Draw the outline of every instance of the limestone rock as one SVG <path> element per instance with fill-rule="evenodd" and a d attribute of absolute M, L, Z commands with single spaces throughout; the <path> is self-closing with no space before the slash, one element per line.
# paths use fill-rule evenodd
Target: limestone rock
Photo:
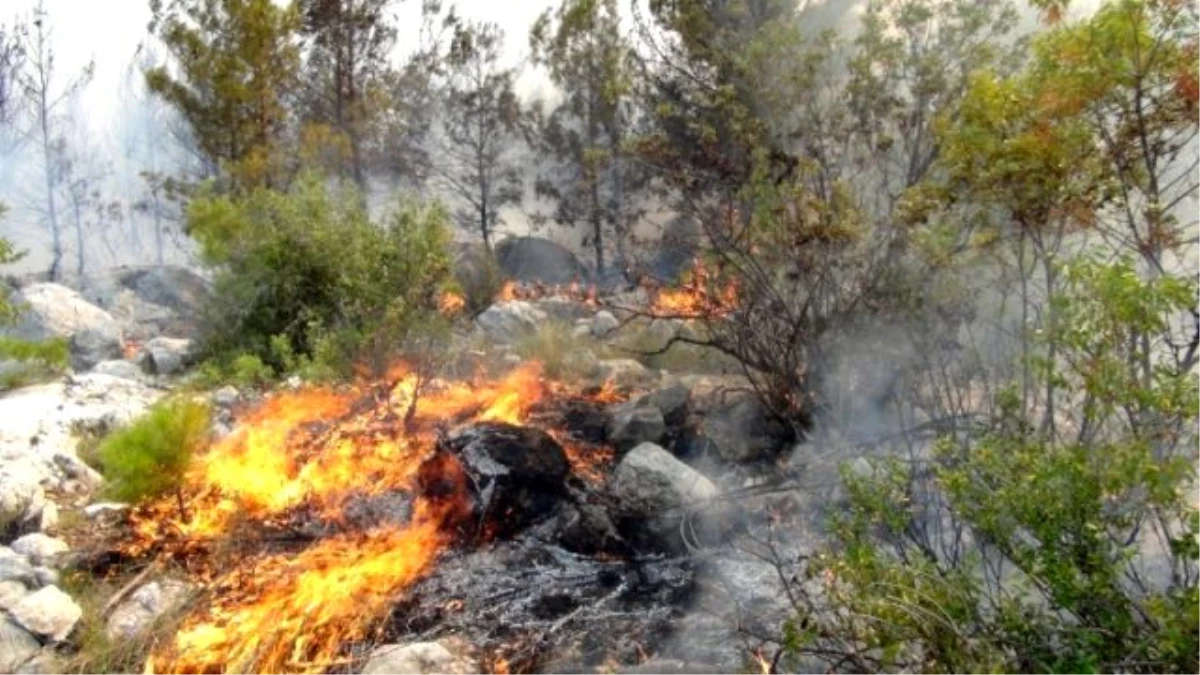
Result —
<path fill-rule="evenodd" d="M 451 639 L 446 639 L 436 642 L 421 642 L 404 645 L 386 645 L 376 648 L 372 653 L 362 671 L 364 675 L 372 675 L 388 673 L 403 674 L 465 674 L 481 672 L 478 663 L 466 653 L 467 649 L 464 643 Z"/>
<path fill-rule="evenodd" d="M 192 340 L 166 337 L 157 337 L 150 340 L 144 345 L 140 358 L 143 369 L 150 374 L 165 375 L 176 374 L 192 364 L 195 358 L 195 352 Z"/>
<path fill-rule="evenodd" d="M 38 652 L 41 646 L 38 640 L 26 630 L 0 615 L 0 673 L 8 673 L 17 671 L 21 666 Z"/>
<path fill-rule="evenodd" d="M 16 623 L 30 632 L 56 642 L 64 641 L 82 616 L 82 611 L 72 598 L 55 586 L 46 586 L 24 597 L 9 611 Z"/>
<path fill-rule="evenodd" d="M 493 304 L 476 318 L 476 324 L 491 341 L 500 344 L 511 344 L 526 336 L 534 333 L 549 320 L 547 314 L 526 301 L 515 300 Z"/>
<path fill-rule="evenodd" d="M 107 623 L 106 634 L 113 640 L 134 638 L 146 629 L 156 620 L 168 612 L 179 607 L 186 599 L 190 589 L 186 584 L 173 580 L 151 581 L 138 588 L 123 602 L 115 608 Z"/>
<path fill-rule="evenodd" d="M 61 540 L 38 532 L 23 536 L 12 543 L 11 548 L 15 553 L 28 557 L 30 561 L 36 565 L 41 565 L 53 560 L 56 556 L 69 550 L 69 546 Z"/>

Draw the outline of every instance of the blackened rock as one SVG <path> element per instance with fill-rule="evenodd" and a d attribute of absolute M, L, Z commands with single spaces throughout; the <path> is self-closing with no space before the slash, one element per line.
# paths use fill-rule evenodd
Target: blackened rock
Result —
<path fill-rule="evenodd" d="M 547 516 L 565 494 L 565 480 L 571 468 L 562 447 L 542 430 L 499 423 L 484 423 L 467 427 L 449 439 L 447 446 L 461 462 L 474 498 L 474 510 L 480 521 L 499 536 L 508 536 Z"/>

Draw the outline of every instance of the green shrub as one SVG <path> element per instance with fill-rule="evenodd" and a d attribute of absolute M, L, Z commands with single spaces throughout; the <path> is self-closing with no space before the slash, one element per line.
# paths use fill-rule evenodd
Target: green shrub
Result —
<path fill-rule="evenodd" d="M 409 203 L 399 204 L 380 226 L 370 221 L 362 200 L 352 188 L 332 189 L 319 176 L 301 177 L 287 193 L 259 188 L 240 198 L 203 194 L 192 201 L 188 213 L 189 230 L 200 244 L 204 259 L 218 270 L 213 298 L 207 310 L 203 340 L 208 357 L 229 364 L 242 355 L 253 355 L 277 374 L 306 367 L 348 373 L 353 363 L 364 358 L 377 363 L 393 357 L 408 330 L 436 319 L 438 297 L 452 285 L 447 247 L 449 243 L 448 217 L 439 205 L 426 208 Z"/>
<path fill-rule="evenodd" d="M 178 399 L 158 403 L 143 416 L 126 428 L 115 431 L 103 441 L 97 453 L 101 470 L 108 482 L 106 490 L 110 497 L 121 501 L 134 502 L 174 493 L 178 497 L 181 516 L 187 517 L 180 491 L 191 457 L 207 442 L 210 430 L 210 411 L 207 405 L 191 400 Z"/>
<path fill-rule="evenodd" d="M 979 432 L 942 437 L 928 462 L 911 463 L 894 458 L 873 462 L 869 471 L 844 471 L 849 510 L 834 521 L 836 545 L 817 558 L 808 571 L 827 578 L 826 606 L 809 605 L 784 629 L 793 653 L 830 648 L 834 640 L 854 670 L 950 672 L 1198 672 L 1200 648 L 1197 579 L 1200 574 L 1200 521 L 1195 502 L 1198 386 L 1189 366 L 1169 349 L 1172 320 L 1193 310 L 1197 289 L 1196 280 L 1162 275 L 1142 280 L 1131 264 L 1082 261 L 1063 267 L 1064 292 L 1052 301 L 1057 321 L 1037 338 L 1041 363 L 1033 367 L 1036 391 L 1049 386 L 1058 392 L 1055 427 L 1041 409 L 1023 404 L 1019 385 L 999 391 L 995 417 Z M 1164 345 L 1156 354 L 1143 351 L 1145 343 Z"/>

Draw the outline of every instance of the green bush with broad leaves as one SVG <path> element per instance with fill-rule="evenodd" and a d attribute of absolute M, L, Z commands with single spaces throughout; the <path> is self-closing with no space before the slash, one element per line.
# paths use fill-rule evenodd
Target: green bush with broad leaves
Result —
<path fill-rule="evenodd" d="M 399 203 L 380 224 L 373 223 L 359 194 L 351 188 L 331 188 L 322 177 L 312 174 L 300 177 L 286 193 L 261 187 L 239 197 L 203 193 L 191 202 L 187 218 L 190 233 L 199 242 L 204 259 L 218 270 L 214 296 L 208 310 L 204 343 L 208 356 L 226 372 L 258 377 L 258 373 L 247 373 L 248 357 L 256 358 L 276 374 L 297 371 L 346 374 L 356 362 L 382 368 L 393 357 L 411 331 L 440 324 L 437 299 L 452 286 L 447 215 L 441 207 Z"/>
<path fill-rule="evenodd" d="M 1054 346 L 1055 367 L 1034 367 L 1034 379 L 1058 393 L 1055 425 L 1046 424 L 1045 409 L 1024 409 L 1016 386 L 998 392 L 998 413 L 983 429 L 942 437 L 924 461 L 887 458 L 843 473 L 850 509 L 833 520 L 836 545 L 808 562 L 809 578 L 826 580 L 819 600 L 798 604 L 798 616 L 785 627 L 792 655 L 833 649 L 855 670 L 951 672 L 1198 672 L 1200 650 L 1197 589 L 1200 525 L 1196 500 L 1198 382 L 1183 345 L 1171 339 L 1175 322 L 1195 310 L 1196 279 L 1167 275 L 1139 276 L 1133 263 L 1080 260 L 1062 266 L 1063 291 L 1051 301 L 1058 314 L 1054 325 L 1037 338 L 1042 355 Z"/>

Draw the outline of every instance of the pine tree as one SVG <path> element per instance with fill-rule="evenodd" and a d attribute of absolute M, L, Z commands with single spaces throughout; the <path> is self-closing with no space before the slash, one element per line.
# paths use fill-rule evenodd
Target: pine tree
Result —
<path fill-rule="evenodd" d="M 282 182 L 278 153 L 292 127 L 292 113 L 286 104 L 296 89 L 300 68 L 300 13 L 294 5 L 283 8 L 270 0 L 172 0 L 168 5 L 152 0 L 153 28 L 177 63 L 178 77 L 164 65 L 146 71 L 147 86 L 176 108 L 191 128 L 195 141 L 212 168 L 223 172 L 234 188 Z"/>

